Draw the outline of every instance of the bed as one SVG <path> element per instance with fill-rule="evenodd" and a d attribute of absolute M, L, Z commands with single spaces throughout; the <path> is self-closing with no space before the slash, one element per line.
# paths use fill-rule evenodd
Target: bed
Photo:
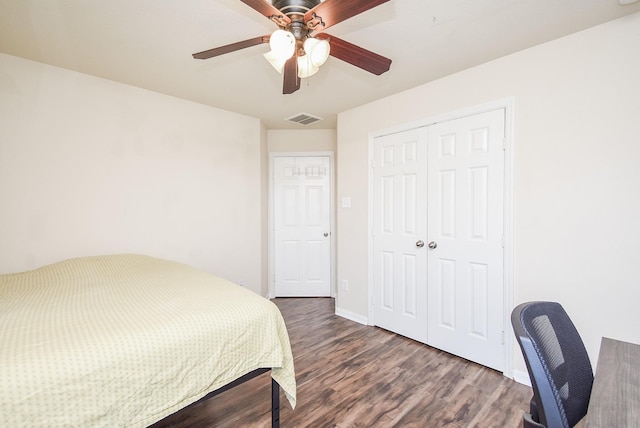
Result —
<path fill-rule="evenodd" d="M 145 427 L 209 395 L 265 370 L 270 370 L 274 385 L 282 388 L 291 405 L 295 408 L 296 388 L 293 361 L 286 327 L 278 308 L 270 301 L 248 290 L 212 275 L 179 263 L 140 255 L 111 255 L 70 259 L 31 271 L 0 276 L 0 427 Z"/>

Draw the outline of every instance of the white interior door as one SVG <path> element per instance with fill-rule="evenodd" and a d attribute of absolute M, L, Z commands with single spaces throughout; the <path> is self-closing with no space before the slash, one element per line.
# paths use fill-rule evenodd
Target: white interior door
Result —
<path fill-rule="evenodd" d="M 505 133 L 504 112 L 502 109 L 433 125 L 428 128 L 428 166 L 429 174 L 428 197 L 428 255 L 428 341 L 430 345 L 498 370 L 503 370 L 504 292 L 503 268 L 504 144 Z"/>
<path fill-rule="evenodd" d="M 492 368 L 502 371 L 504 363 L 503 335 L 504 323 L 503 233 L 504 229 L 504 164 L 505 110 L 501 109 L 373 139 L 373 310 L 374 324 Z"/>
<path fill-rule="evenodd" d="M 374 200 L 373 204 L 374 214 L 374 258 L 373 263 L 374 275 L 374 317 L 376 325 L 422 342 L 427 341 L 427 285 L 426 281 L 427 253 L 424 243 L 427 235 L 426 226 L 427 207 L 426 202 L 427 181 L 426 160 L 426 133 L 424 128 L 376 138 L 374 142 L 374 165 L 373 174 Z"/>
<path fill-rule="evenodd" d="M 273 158 L 274 220 L 274 290 L 277 297 L 310 296 L 330 296 L 330 189 L 331 181 L 329 156 L 316 157 L 277 157 Z"/>

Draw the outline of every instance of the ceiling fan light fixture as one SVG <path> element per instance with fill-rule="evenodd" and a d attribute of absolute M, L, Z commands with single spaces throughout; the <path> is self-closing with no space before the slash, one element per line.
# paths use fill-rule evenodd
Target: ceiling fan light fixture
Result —
<path fill-rule="evenodd" d="M 265 59 L 269 62 L 272 67 L 279 73 L 282 74 L 287 59 L 283 59 L 276 54 L 273 50 L 270 51 L 264 54 Z"/>
<path fill-rule="evenodd" d="M 329 56 L 330 52 L 330 43 L 326 40 L 321 40 L 316 38 L 308 37 L 304 42 L 304 50 L 310 61 L 314 66 L 319 67 L 325 63 Z"/>
<path fill-rule="evenodd" d="M 274 55 L 281 59 L 285 61 L 293 56 L 295 50 L 296 44 L 296 40 L 293 34 L 287 31 L 280 29 L 273 32 L 269 40 L 269 44 Z"/>
<path fill-rule="evenodd" d="M 254 46 L 269 43 L 271 51 L 262 55 L 282 76 L 282 91 L 284 95 L 291 94 L 300 89 L 301 78 L 312 76 L 327 59 L 329 55 L 376 75 L 388 72 L 392 60 L 323 32 L 328 28 L 345 20 L 385 3 L 391 0 L 243 0 L 241 1 L 277 25 L 278 29 L 270 35 L 264 35 L 221 46 L 192 54 L 195 59 L 208 59 Z M 623 2 L 640 0 L 617 0 Z"/>

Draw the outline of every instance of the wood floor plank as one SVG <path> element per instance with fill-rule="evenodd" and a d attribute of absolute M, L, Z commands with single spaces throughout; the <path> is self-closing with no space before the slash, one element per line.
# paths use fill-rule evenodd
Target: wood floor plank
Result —
<path fill-rule="evenodd" d="M 296 409 L 292 411 L 282 393 L 281 427 L 332 427 L 345 428 L 368 427 L 448 427 L 452 428 L 473 427 L 520 427 L 531 396 L 531 389 L 507 379 L 500 373 L 379 328 L 361 325 L 335 315 L 334 299 L 326 298 L 280 298 L 274 300 L 283 314 L 289 333 L 296 372 L 298 403 Z M 155 424 L 154 428 L 221 427 L 270 427 L 270 376 L 265 374 L 214 398 L 177 413 Z"/>
<path fill-rule="evenodd" d="M 459 428 L 460 426 L 445 419 L 448 403 L 429 392 L 419 397 L 420 399 L 414 401 L 408 411 L 403 414 L 392 422 L 392 426 L 412 428 L 426 428 L 424 427 L 435 428 L 445 427 L 454 428 Z"/>

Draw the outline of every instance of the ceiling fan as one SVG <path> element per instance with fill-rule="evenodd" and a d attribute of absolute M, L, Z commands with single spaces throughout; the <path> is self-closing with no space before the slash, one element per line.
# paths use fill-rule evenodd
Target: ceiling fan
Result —
<path fill-rule="evenodd" d="M 307 77 L 315 73 L 329 55 L 379 76 L 390 69 L 391 60 L 375 53 L 324 32 L 329 27 L 384 3 L 390 0 L 240 0 L 275 23 L 279 28 L 270 35 L 260 36 L 193 54 L 194 59 L 206 59 L 265 43 L 270 43 L 271 51 L 263 56 L 283 75 L 283 94 L 292 94 L 300 88 L 301 78 Z"/>

